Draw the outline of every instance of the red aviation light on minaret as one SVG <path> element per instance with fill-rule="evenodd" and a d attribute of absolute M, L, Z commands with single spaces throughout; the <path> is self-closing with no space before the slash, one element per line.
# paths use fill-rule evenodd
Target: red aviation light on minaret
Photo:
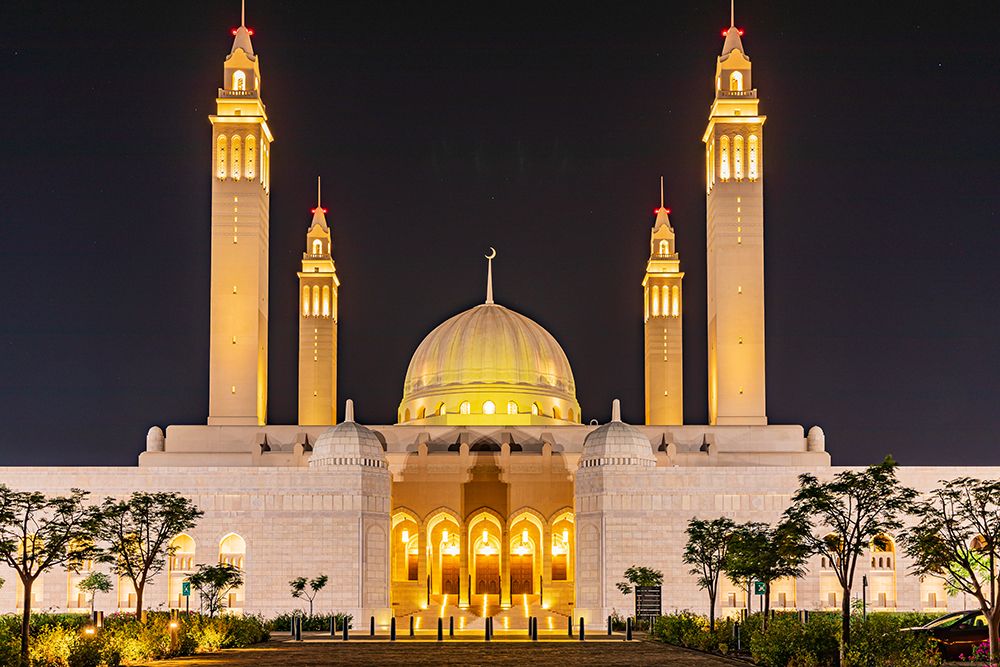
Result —
<path fill-rule="evenodd" d="M 315 214 L 317 210 L 321 210 L 324 214 L 328 213 L 328 209 L 324 207 L 318 207 L 311 209 L 311 213 Z"/>
<path fill-rule="evenodd" d="M 671 214 L 671 210 L 670 208 L 662 207 L 658 207 L 653 210 L 654 215 L 659 213 L 660 211 L 664 211 L 667 215 Z"/>
<path fill-rule="evenodd" d="M 726 37 L 730 29 L 736 26 L 732 26 L 729 28 L 725 28 L 721 30 L 721 35 L 722 37 Z M 739 28 L 736 28 L 736 29 L 738 33 L 741 38 L 744 34 L 744 30 Z"/>
<path fill-rule="evenodd" d="M 247 32 L 252 37 L 255 33 L 254 29 L 250 28 L 246 28 Z M 230 33 L 234 36 L 236 36 L 239 29 L 240 28 L 233 28 Z"/>

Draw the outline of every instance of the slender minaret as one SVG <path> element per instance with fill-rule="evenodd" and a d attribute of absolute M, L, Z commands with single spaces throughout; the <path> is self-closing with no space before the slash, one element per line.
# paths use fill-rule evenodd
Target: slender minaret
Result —
<path fill-rule="evenodd" d="M 243 22 L 235 31 L 233 46 L 224 63 L 223 86 L 218 89 L 216 114 L 209 117 L 212 124 L 212 206 L 209 425 L 263 425 L 266 420 L 267 405 L 269 178 L 270 146 L 273 140 L 260 94 L 261 82 L 259 59 L 254 53 L 250 38 L 252 33 Z"/>
<path fill-rule="evenodd" d="M 683 423 L 683 410 L 682 281 L 684 274 L 680 270 L 680 261 L 676 246 L 675 235 L 669 219 L 670 210 L 664 206 L 663 181 L 661 176 L 660 185 L 660 206 L 655 210 L 656 217 L 651 233 L 650 254 L 643 283 L 644 292 L 645 410 L 645 424 L 679 425 Z"/>
<path fill-rule="evenodd" d="M 723 425 L 759 425 L 767 423 L 765 401 L 764 282 L 763 249 L 763 195 L 762 128 L 766 118 L 758 114 L 757 90 L 752 87 L 751 64 L 743 49 L 740 34 L 731 14 L 731 26 L 724 31 L 725 43 L 716 65 L 715 96 L 703 140 L 706 144 L 708 341 L 709 382 L 709 423 Z"/>
<path fill-rule="evenodd" d="M 306 236 L 306 247 L 302 261 L 302 270 L 298 273 L 300 298 L 299 319 L 299 377 L 298 420 L 300 425 L 336 425 L 337 395 L 337 313 L 339 281 L 332 258 L 331 235 L 325 216 L 327 209 L 322 207 L 320 178 L 317 178 L 317 206 L 312 210 L 313 218 Z"/>

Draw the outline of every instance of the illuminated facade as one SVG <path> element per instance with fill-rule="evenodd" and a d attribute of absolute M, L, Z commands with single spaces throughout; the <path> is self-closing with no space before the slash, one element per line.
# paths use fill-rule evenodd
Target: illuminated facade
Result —
<path fill-rule="evenodd" d="M 669 210 L 663 204 L 663 182 L 661 177 L 661 199 L 651 233 L 650 254 L 643 283 L 644 314 L 645 418 L 645 424 L 679 425 L 683 423 L 683 370 L 682 319 L 683 315 L 682 286 L 683 273 L 680 269 L 680 260 L 674 231 L 669 220 Z"/>
<path fill-rule="evenodd" d="M 195 529 L 173 537 L 174 554 L 145 594 L 148 607 L 183 608 L 182 584 L 199 563 L 228 562 L 245 571 L 245 584 L 226 601 L 229 611 L 271 614 L 299 609 L 286 584 L 293 577 L 329 574 L 331 583 L 317 598 L 316 611 L 352 613 L 365 629 L 370 615 L 384 631 L 391 617 L 427 630 L 444 616 L 455 617 L 456 629 L 482 629 L 489 616 L 497 629 L 526 627 L 528 617 L 538 617 L 541 630 L 565 631 L 568 616 L 599 626 L 612 611 L 627 613 L 633 602 L 615 587 L 627 567 L 637 563 L 664 571 L 664 610 L 706 611 L 706 597 L 682 562 L 685 526 L 692 517 L 777 522 L 804 471 L 827 477 L 835 473 L 819 426 L 767 425 L 764 406 L 762 203 L 762 124 L 749 66 L 736 27 L 730 27 L 717 65 L 715 98 L 705 136 L 708 242 L 710 425 L 683 424 L 682 350 L 683 276 L 669 214 L 660 196 L 644 280 L 646 424 L 635 427 L 622 422 L 617 400 L 603 425 L 582 415 L 570 361 L 555 338 L 538 323 L 494 302 L 491 250 L 485 302 L 449 318 L 427 335 L 409 361 L 395 424 L 360 425 L 346 401 L 344 419 L 336 425 L 338 293 L 330 227 L 318 196 L 298 276 L 299 344 L 299 420 L 295 425 L 266 425 L 268 226 L 270 133 L 260 96 L 259 61 L 241 24 L 226 63 L 212 126 L 212 241 L 210 391 L 208 424 L 151 427 L 137 467 L 0 467 L 0 481 L 14 487 L 56 494 L 83 487 L 99 498 L 140 490 L 182 492 L 206 512 Z M 870 549 L 857 572 L 871 581 L 870 608 L 941 611 L 962 606 L 935 583 L 906 575 L 910 564 L 888 535 L 887 547 Z M 838 589 L 828 563 L 816 556 L 804 578 L 775 582 L 772 608 L 838 609 Z M 86 563 L 80 573 L 46 573 L 32 590 L 35 607 L 78 610 L 85 604 L 75 583 L 100 564 Z M 965 475 L 1000 477 L 999 469 L 902 468 L 902 482 L 926 490 L 940 479 Z M 15 576 L 1 566 L 0 612 L 24 603 Z M 748 603 L 745 592 L 722 581 L 718 612 L 735 615 Z M 134 608 L 135 593 L 125 580 L 98 607 Z M 399 397 L 390 382 L 385 401 Z M 603 422 L 605 407 L 590 407 Z"/>
<path fill-rule="evenodd" d="M 319 425 L 336 423 L 338 289 L 340 284 L 333 261 L 331 230 L 327 223 L 318 179 L 317 203 L 307 235 L 301 270 L 298 274 L 300 302 L 299 313 L 298 422 L 304 425 Z"/>
<path fill-rule="evenodd" d="M 714 85 L 715 95 L 703 140 L 706 144 L 708 340 L 708 379 L 709 423 L 722 425 L 766 424 L 764 323 L 763 198 L 762 128 L 766 117 L 759 115 L 757 91 L 752 86 L 750 61 L 743 48 L 739 29 L 732 24 L 726 33 L 722 55 L 718 58 Z"/>
<path fill-rule="evenodd" d="M 264 425 L 267 411 L 268 275 L 270 181 L 270 146 L 273 141 L 261 95 L 260 62 L 252 47 L 248 28 L 242 24 L 235 32 L 231 51 L 225 60 L 222 86 L 218 89 L 216 114 L 209 117 L 212 124 L 212 202 L 211 303 L 209 425 Z"/>

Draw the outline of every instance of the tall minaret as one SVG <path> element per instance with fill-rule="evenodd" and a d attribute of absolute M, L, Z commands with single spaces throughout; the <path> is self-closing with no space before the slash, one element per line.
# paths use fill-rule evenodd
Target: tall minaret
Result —
<path fill-rule="evenodd" d="M 306 238 L 306 247 L 302 261 L 302 270 L 298 274 L 300 299 L 299 318 L 298 421 L 300 425 L 336 425 L 337 395 L 337 367 L 338 289 L 340 284 L 332 258 L 331 235 L 325 216 L 326 209 L 322 208 L 320 182 L 317 178 L 317 207 L 312 211 L 313 217 Z"/>
<path fill-rule="evenodd" d="M 683 424 L 682 307 L 682 281 L 684 274 L 680 270 L 680 262 L 675 240 L 675 234 L 669 219 L 670 210 L 664 207 L 663 180 L 661 176 L 660 187 L 660 206 L 655 210 L 656 218 L 651 233 L 650 254 L 643 283 L 644 295 L 645 405 L 645 424 L 678 425 Z"/>
<path fill-rule="evenodd" d="M 709 383 L 709 420 L 712 425 L 766 425 L 765 387 L 762 128 L 766 117 L 758 115 L 757 91 L 752 87 L 751 64 L 743 49 L 739 30 L 731 16 L 731 26 L 724 31 L 725 43 L 717 64 L 714 99 L 703 140 L 706 145 L 708 341 Z"/>
<path fill-rule="evenodd" d="M 241 19 L 241 26 L 233 31 L 235 37 L 231 51 L 224 63 L 223 86 L 218 89 L 216 114 L 209 117 L 212 124 L 212 218 L 209 425 L 262 425 L 266 422 L 267 398 L 269 179 L 270 146 L 273 140 L 261 96 L 260 60 L 254 53 L 250 38 L 252 33 Z"/>

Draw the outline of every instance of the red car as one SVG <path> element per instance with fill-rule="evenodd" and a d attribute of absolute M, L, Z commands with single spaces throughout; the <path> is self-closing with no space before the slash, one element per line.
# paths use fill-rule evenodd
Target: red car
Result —
<path fill-rule="evenodd" d="M 989 631 L 986 619 L 981 611 L 963 611 L 946 614 L 922 626 L 903 629 L 910 632 L 927 632 L 939 645 L 945 660 L 958 660 L 961 656 L 968 657 L 972 652 L 974 648 L 989 640 Z"/>

